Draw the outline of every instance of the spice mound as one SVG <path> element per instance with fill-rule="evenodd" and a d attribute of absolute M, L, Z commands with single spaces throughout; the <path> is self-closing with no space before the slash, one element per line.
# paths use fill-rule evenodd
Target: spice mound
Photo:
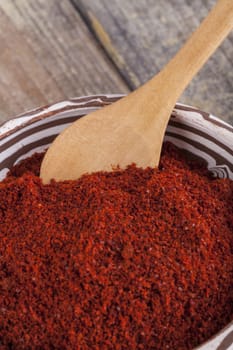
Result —
<path fill-rule="evenodd" d="M 227 179 L 213 179 L 204 165 L 187 159 L 172 144 L 165 144 L 159 169 L 141 169 L 132 164 L 125 170 L 117 169 L 111 172 L 100 172 L 82 176 L 78 181 L 52 182 L 48 185 L 43 185 L 38 176 L 42 155 L 35 155 L 14 168 L 0 186 L 0 349 L 129 349 L 164 350 L 170 349 L 189 350 L 202 343 L 233 319 L 233 182 Z"/>

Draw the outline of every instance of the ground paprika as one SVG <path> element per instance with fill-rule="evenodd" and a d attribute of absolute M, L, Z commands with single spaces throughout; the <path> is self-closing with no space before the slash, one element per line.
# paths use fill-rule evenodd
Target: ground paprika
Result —
<path fill-rule="evenodd" d="M 229 180 L 212 179 L 204 165 L 185 160 L 183 155 L 171 144 L 165 144 L 159 170 L 149 168 L 144 170 L 132 165 L 125 170 L 85 175 L 77 181 L 56 182 L 43 186 L 38 176 L 42 155 L 36 155 L 13 168 L 7 179 L 0 184 L 0 349 L 137 349 L 156 350 L 169 349 L 188 350 L 205 341 L 233 318 L 233 219 L 232 215 L 233 201 L 233 183 Z"/>

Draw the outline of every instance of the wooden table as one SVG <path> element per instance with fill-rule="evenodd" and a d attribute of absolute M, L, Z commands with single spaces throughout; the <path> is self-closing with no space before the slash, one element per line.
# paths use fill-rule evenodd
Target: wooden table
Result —
<path fill-rule="evenodd" d="M 215 2 L 215 0 L 105 0 L 0 0 L 0 122 L 33 108 L 72 97 L 90 94 L 109 93 L 126 93 L 138 86 L 160 70 L 165 63 L 170 59 L 200 22 Z M 233 124 L 233 35 L 231 34 L 195 79 L 180 99 L 181 102 L 193 105 L 210 112 Z"/>

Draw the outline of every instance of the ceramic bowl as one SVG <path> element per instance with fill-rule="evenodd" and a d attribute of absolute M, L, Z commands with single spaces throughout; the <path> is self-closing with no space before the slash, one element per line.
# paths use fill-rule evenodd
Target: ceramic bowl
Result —
<path fill-rule="evenodd" d="M 41 108 L 24 114 L 5 123 L 0 128 L 0 181 L 4 178 L 10 168 L 21 160 L 36 152 L 40 152 L 46 149 L 57 135 L 66 127 L 74 121 L 88 113 L 111 103 L 123 96 L 121 95 L 99 95 L 97 96 L 89 96 L 72 99 Z M 170 119 L 166 132 L 165 141 L 170 141 L 178 147 L 189 153 L 190 156 L 204 159 L 209 169 L 216 177 L 233 179 L 233 127 L 214 116 L 190 106 L 177 104 Z M 226 327 L 204 344 L 195 349 L 201 350 L 222 350 L 233 349 L 233 321 Z"/>

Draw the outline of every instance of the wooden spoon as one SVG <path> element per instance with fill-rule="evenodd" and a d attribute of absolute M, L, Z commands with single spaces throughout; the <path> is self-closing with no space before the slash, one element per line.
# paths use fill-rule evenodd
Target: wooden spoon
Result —
<path fill-rule="evenodd" d="M 220 44 L 233 27 L 233 0 L 220 0 L 182 48 L 160 73 L 145 84 L 127 96 L 112 104 L 78 120 L 60 134 L 55 140 L 47 152 L 43 161 L 40 175 L 44 183 L 48 183 L 52 178 L 58 180 L 78 179 L 83 173 L 89 173 L 101 170 L 111 171 L 112 167 L 118 165 L 123 168 L 132 163 L 136 163 L 139 167 L 158 166 L 163 138 L 167 124 L 173 108 L 177 100 L 190 81 Z"/>

